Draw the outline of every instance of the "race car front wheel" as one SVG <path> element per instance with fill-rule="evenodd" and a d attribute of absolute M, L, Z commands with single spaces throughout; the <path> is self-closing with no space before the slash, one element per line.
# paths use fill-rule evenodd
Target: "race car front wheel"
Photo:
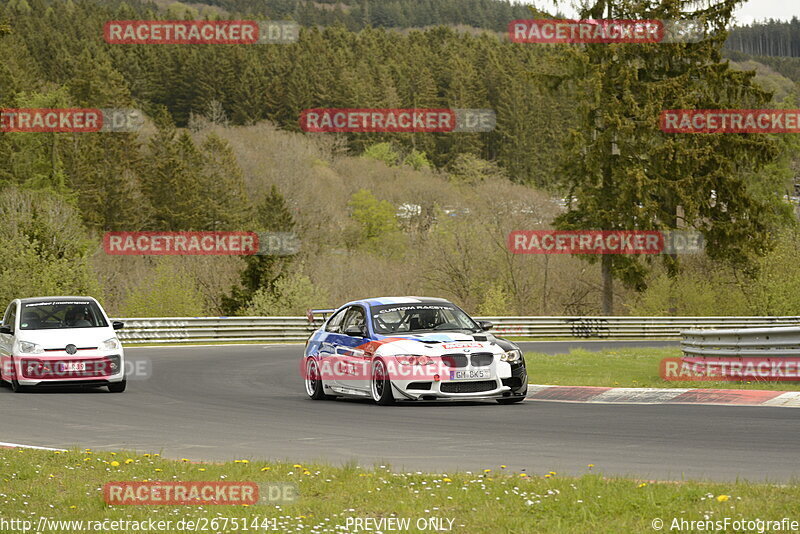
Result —
<path fill-rule="evenodd" d="M 373 400 L 380 406 L 390 405 L 394 403 L 394 398 L 391 389 L 391 384 L 385 364 L 382 360 L 376 359 L 373 363 L 373 371 L 371 381 L 371 391 Z"/>
<path fill-rule="evenodd" d="M 307 358 L 306 364 L 305 381 L 306 392 L 311 399 L 316 400 L 330 399 L 335 397 L 325 394 L 322 381 L 319 370 L 318 364 L 314 358 Z"/>

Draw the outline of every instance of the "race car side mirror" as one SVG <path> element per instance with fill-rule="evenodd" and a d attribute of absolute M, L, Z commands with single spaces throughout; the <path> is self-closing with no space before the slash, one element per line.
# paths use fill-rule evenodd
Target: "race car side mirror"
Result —
<path fill-rule="evenodd" d="M 123 328 L 124 326 L 124 322 L 119 321 L 115 321 L 111 323 L 114 330 L 118 330 Z"/>
<path fill-rule="evenodd" d="M 4 325 L 5 326 L 0 326 L 0 334 L 13 334 L 13 331 L 10 326 Z"/>
<path fill-rule="evenodd" d="M 478 325 L 480 326 L 482 330 L 487 331 L 492 329 L 494 324 L 490 321 L 478 321 Z"/>
<path fill-rule="evenodd" d="M 344 334 L 348 336 L 355 337 L 365 337 L 365 329 L 363 326 L 355 325 L 350 325 L 345 329 Z"/>

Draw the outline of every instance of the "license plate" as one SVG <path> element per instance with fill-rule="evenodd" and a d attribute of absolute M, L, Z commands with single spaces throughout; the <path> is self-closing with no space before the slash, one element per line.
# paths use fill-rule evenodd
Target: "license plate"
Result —
<path fill-rule="evenodd" d="M 86 362 L 68 362 L 60 364 L 60 372 L 69 372 L 86 371 Z"/>
<path fill-rule="evenodd" d="M 491 379 L 491 369 L 480 369 L 476 370 L 459 370 L 450 372 L 450 380 L 476 380 Z"/>

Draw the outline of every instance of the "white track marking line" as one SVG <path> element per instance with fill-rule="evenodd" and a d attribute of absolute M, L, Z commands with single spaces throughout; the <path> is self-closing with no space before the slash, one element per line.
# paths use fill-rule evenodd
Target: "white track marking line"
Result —
<path fill-rule="evenodd" d="M 41 450 L 58 451 L 64 452 L 68 449 L 53 448 L 37 446 L 21 444 L 12 443 L 0 442 L 0 447 L 15 448 L 20 448 Z"/>

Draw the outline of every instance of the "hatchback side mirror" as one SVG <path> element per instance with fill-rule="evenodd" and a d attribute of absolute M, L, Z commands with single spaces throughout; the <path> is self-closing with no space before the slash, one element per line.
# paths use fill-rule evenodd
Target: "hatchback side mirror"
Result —
<path fill-rule="evenodd" d="M 492 329 L 494 324 L 490 321 L 478 321 L 478 324 L 484 332 Z"/>
<path fill-rule="evenodd" d="M 2 325 L 4 326 L 0 326 L 0 334 L 13 334 L 13 331 L 11 327 L 7 325 Z"/>
<path fill-rule="evenodd" d="M 344 334 L 348 336 L 355 337 L 365 337 L 365 327 L 357 325 L 350 325 L 345 329 Z"/>
<path fill-rule="evenodd" d="M 112 324 L 113 329 L 115 330 L 119 330 L 123 328 L 124 326 L 124 322 L 118 321 L 113 321 Z"/>

